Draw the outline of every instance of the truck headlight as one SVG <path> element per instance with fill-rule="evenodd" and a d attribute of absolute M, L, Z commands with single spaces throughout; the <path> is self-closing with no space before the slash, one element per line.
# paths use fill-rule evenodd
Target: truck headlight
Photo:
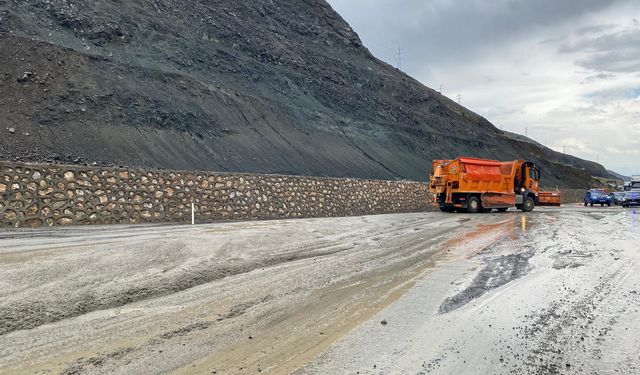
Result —
<path fill-rule="evenodd" d="M 521 188 L 521 192 L 525 193 L 524 192 L 527 190 L 525 188 Z"/>

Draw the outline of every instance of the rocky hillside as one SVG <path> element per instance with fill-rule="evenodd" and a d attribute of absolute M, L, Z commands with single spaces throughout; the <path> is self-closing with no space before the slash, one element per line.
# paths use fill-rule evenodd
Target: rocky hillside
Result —
<path fill-rule="evenodd" d="M 1 0 L 0 11 L 0 159 L 137 166 L 164 168 L 425 180 L 433 158 L 448 158 L 463 155 L 505 159 L 525 158 L 541 163 L 546 185 L 587 186 L 593 174 L 607 174 L 602 166 L 557 154 L 538 145 L 509 138 L 483 118 L 458 105 L 372 56 L 346 22 L 323 0 L 131 0 L 127 1 L 33 0 Z"/>

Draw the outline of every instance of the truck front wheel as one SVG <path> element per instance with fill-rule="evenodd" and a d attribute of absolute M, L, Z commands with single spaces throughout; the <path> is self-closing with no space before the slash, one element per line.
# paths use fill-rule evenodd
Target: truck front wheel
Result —
<path fill-rule="evenodd" d="M 473 196 L 470 196 L 467 202 L 467 212 L 470 213 L 477 213 L 480 209 L 480 201 L 477 197 Z"/>
<path fill-rule="evenodd" d="M 535 207 L 535 201 L 530 197 L 525 197 L 523 202 L 521 210 L 525 212 L 532 212 Z"/>

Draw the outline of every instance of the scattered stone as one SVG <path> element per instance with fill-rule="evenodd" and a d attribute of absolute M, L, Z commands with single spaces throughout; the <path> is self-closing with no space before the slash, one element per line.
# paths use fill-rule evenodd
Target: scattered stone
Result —
<path fill-rule="evenodd" d="M 20 83 L 24 83 L 32 79 L 36 74 L 36 73 L 29 71 L 25 72 L 24 72 L 22 76 L 16 80 Z"/>
<path fill-rule="evenodd" d="M 387 320 L 382 320 L 381 323 L 381 325 L 386 326 L 388 324 Z"/>
<path fill-rule="evenodd" d="M 16 131 L 17 130 L 13 127 L 9 128 L 8 129 L 9 133 L 14 134 Z"/>

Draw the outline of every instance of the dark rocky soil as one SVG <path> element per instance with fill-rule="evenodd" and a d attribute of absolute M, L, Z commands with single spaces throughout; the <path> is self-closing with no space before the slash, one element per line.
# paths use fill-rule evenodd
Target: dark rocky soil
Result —
<path fill-rule="evenodd" d="M 458 105 L 388 65 L 374 58 L 346 22 L 323 0 L 148 0 L 144 1 L 0 0 L 0 159 L 164 168 L 425 180 L 432 159 L 465 155 L 504 159 L 526 158 L 540 163 L 543 171 L 544 185 L 588 186 L 592 175 L 608 175 L 601 165 L 562 155 L 532 143 L 509 138 L 483 118 Z"/>

